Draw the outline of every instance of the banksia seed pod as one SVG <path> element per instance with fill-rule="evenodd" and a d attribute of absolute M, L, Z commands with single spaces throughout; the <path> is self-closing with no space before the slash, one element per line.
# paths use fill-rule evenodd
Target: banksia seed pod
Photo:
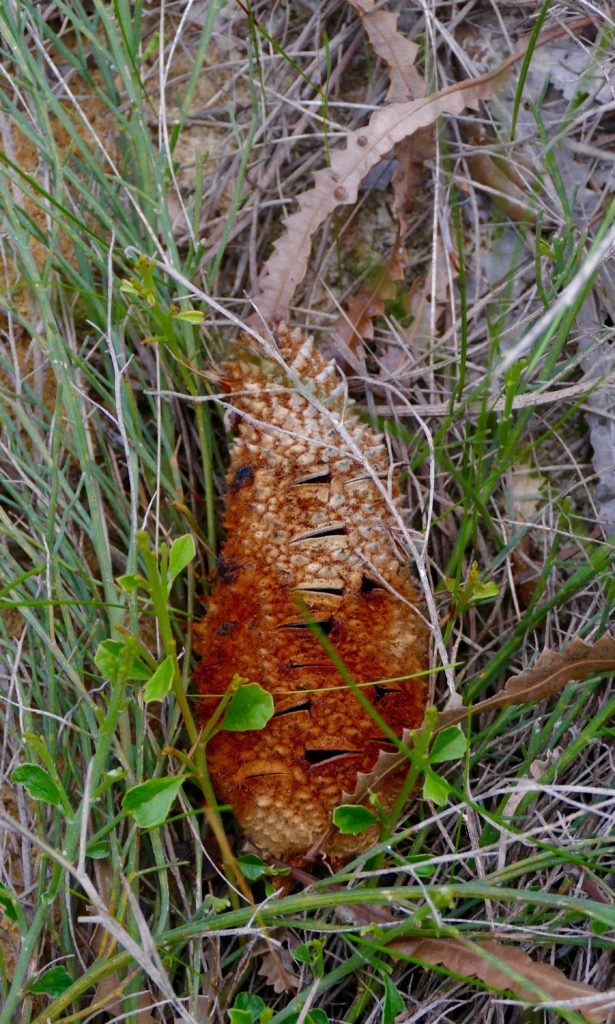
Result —
<path fill-rule="evenodd" d="M 311 338 L 282 326 L 277 330 L 278 352 L 265 357 L 241 349 L 236 361 L 223 367 L 226 388 L 240 417 L 229 470 L 225 522 L 227 537 L 219 562 L 218 581 L 205 619 L 195 627 L 195 647 L 201 659 L 196 671 L 199 721 L 205 725 L 236 673 L 272 693 L 276 713 L 263 730 L 240 733 L 221 731 L 208 744 L 208 767 L 219 798 L 231 804 L 242 827 L 256 845 L 275 856 L 299 862 L 330 827 L 332 810 L 355 788 L 358 774 L 372 771 L 380 752 L 392 748 L 339 674 L 303 617 L 294 596 L 299 595 L 336 649 L 356 684 L 369 684 L 362 689 L 382 717 L 397 734 L 422 724 L 426 697 L 424 677 L 398 679 L 426 671 L 428 639 L 407 567 L 401 563 L 393 540 L 398 523 L 390 505 L 400 496 L 382 440 L 346 409 L 339 372 L 314 349 Z M 376 828 L 355 836 L 334 835 L 321 851 L 338 862 L 377 840 Z M 388 778 L 378 795 L 385 806 L 393 805 L 405 773 Z"/>

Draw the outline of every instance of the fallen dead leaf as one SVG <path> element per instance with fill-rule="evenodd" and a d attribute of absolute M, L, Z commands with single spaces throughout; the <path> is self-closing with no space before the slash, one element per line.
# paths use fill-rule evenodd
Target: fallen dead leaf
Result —
<path fill-rule="evenodd" d="M 541 654 L 533 668 L 509 677 L 502 691 L 470 707 L 446 710 L 439 713 L 434 735 L 443 729 L 464 721 L 471 715 L 475 716 L 509 706 L 529 704 L 553 696 L 561 691 L 567 683 L 573 680 L 583 680 L 594 674 L 615 671 L 615 637 L 610 634 L 605 634 L 594 643 L 589 644 L 580 639 L 575 639 L 559 653 L 547 649 Z M 398 752 L 388 753 L 382 751 L 371 773 L 359 774 L 356 789 L 345 797 L 345 802 L 359 803 L 369 791 L 375 790 L 392 773 L 398 770 L 406 760 L 406 755 Z M 413 743 L 412 733 L 406 729 L 401 740 L 410 749 Z"/>
<path fill-rule="evenodd" d="M 365 127 L 348 133 L 345 148 L 332 152 L 331 166 L 318 170 L 314 175 L 315 187 L 302 193 L 297 199 L 298 207 L 286 220 L 283 234 L 275 244 L 273 253 L 265 264 L 259 279 L 260 292 L 254 299 L 254 306 L 262 318 L 269 321 L 284 319 L 296 290 L 305 277 L 313 235 L 337 206 L 353 204 L 356 200 L 360 183 L 371 169 L 398 143 L 435 121 L 442 114 L 459 114 L 467 107 L 477 109 L 480 102 L 490 96 L 500 79 L 510 67 L 510 60 L 484 76 L 454 85 L 432 96 L 402 103 L 394 103 L 375 111 Z"/>
<path fill-rule="evenodd" d="M 294 969 L 295 964 L 289 951 L 282 947 L 277 947 L 275 958 L 270 951 L 263 954 L 257 973 L 264 978 L 267 984 L 273 988 L 276 993 L 292 993 L 298 990 L 300 979 Z"/>
<path fill-rule="evenodd" d="M 332 152 L 330 166 L 317 171 L 314 176 L 314 186 L 297 196 L 297 209 L 286 218 L 282 235 L 275 244 L 271 255 L 264 265 L 259 280 L 260 290 L 253 300 L 256 313 L 251 319 L 257 327 L 265 320 L 275 322 L 286 318 L 295 292 L 305 277 L 314 233 L 338 206 L 353 204 L 357 198 L 359 186 L 371 169 L 399 143 L 432 124 L 443 114 L 460 114 L 465 108 L 478 109 L 480 102 L 488 98 L 504 80 L 511 67 L 525 55 L 527 42 L 496 68 L 475 78 L 454 84 L 431 96 L 399 103 L 391 103 L 375 111 L 366 126 L 348 133 L 345 147 Z M 556 38 L 567 29 L 563 27 L 547 32 L 537 40 L 537 47 Z M 571 22 L 567 27 L 572 29 L 584 21 Z"/>
<path fill-rule="evenodd" d="M 536 210 L 532 206 L 531 171 L 522 164 L 520 154 L 515 154 L 514 160 L 499 153 L 490 151 L 496 140 L 489 137 L 482 126 L 467 124 L 464 129 L 464 133 L 473 145 L 473 149 L 467 159 L 468 168 L 476 184 L 485 186 L 488 195 L 506 214 L 511 220 L 532 223 L 536 223 Z"/>
<path fill-rule="evenodd" d="M 348 301 L 346 313 L 337 320 L 331 331 L 333 340 L 332 353 L 340 366 L 349 365 L 364 373 L 364 366 L 354 366 L 353 356 L 360 358 L 362 341 L 374 339 L 374 319 L 384 314 L 386 300 L 396 297 L 396 282 L 403 280 L 407 257 L 404 242 L 407 227 L 406 214 L 413 201 L 423 163 L 423 146 L 414 144 L 421 140 L 432 146 L 431 130 L 425 129 L 398 143 L 393 150 L 396 166 L 392 179 L 393 193 L 393 207 L 397 221 L 397 235 L 391 256 L 373 284 L 363 289 Z M 374 0 L 348 0 L 358 14 L 374 51 L 387 65 L 390 83 L 386 98 L 387 103 L 399 103 L 425 96 L 426 84 L 414 65 L 420 47 L 400 33 L 397 27 L 399 14 L 375 7 Z"/>
<path fill-rule="evenodd" d="M 419 46 L 399 32 L 397 25 L 399 14 L 375 6 L 374 0 L 348 0 L 359 16 L 374 52 L 387 64 L 390 82 L 386 98 L 387 103 L 403 102 L 411 98 L 423 97 L 426 93 L 426 83 L 414 65 L 419 52 Z"/>
<path fill-rule="evenodd" d="M 453 973 L 468 978 L 477 978 L 493 989 L 512 992 L 520 999 L 532 1005 L 572 1001 L 567 1010 L 574 1009 L 590 1022 L 601 1022 L 609 1020 L 613 1005 L 613 992 L 601 993 L 592 986 L 570 980 L 558 969 L 549 964 L 535 961 L 519 947 L 492 939 L 475 941 L 447 938 L 409 936 L 384 943 L 388 952 L 419 961 L 424 965 L 441 965 Z M 378 926 L 395 924 L 395 920 L 388 907 L 342 904 L 336 911 L 339 917 L 364 929 L 371 924 Z"/>
<path fill-rule="evenodd" d="M 594 674 L 615 671 L 615 635 L 605 634 L 592 645 L 579 638 L 575 639 L 560 652 L 545 649 L 538 659 L 534 667 L 509 677 L 504 688 L 501 692 L 474 705 L 470 713 L 475 715 L 509 706 L 525 704 L 549 698 L 560 692 L 567 683 L 573 680 L 583 680 Z M 460 711 L 444 712 L 439 716 L 438 730 L 466 719 L 470 711 L 467 707 Z"/>
<path fill-rule="evenodd" d="M 535 961 L 520 948 L 491 940 L 466 943 L 455 939 L 413 938 L 395 940 L 387 945 L 389 949 L 427 964 L 442 965 L 452 972 L 467 977 L 476 977 L 491 988 L 512 992 L 525 1002 L 532 1004 L 568 1002 L 566 1010 L 575 1010 L 589 1021 L 600 1022 L 607 1020 L 613 1007 L 612 994 L 598 992 L 591 986 L 569 980 L 560 970 L 547 963 Z M 595 1002 L 590 1007 L 582 1001 L 595 996 Z"/>

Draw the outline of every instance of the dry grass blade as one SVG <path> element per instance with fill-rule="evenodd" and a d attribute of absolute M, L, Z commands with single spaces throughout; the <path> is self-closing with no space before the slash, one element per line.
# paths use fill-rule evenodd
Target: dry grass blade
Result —
<path fill-rule="evenodd" d="M 442 965 L 455 974 L 478 978 L 491 988 L 511 991 L 520 998 L 533 1004 L 540 1002 L 567 1002 L 566 1010 L 575 1010 L 590 1021 L 600 1022 L 609 1019 L 612 997 L 607 993 L 599 993 L 591 986 L 569 980 L 560 970 L 548 964 L 535 962 L 529 955 L 517 947 L 493 941 L 467 943 L 454 939 L 419 938 L 395 940 L 389 944 L 389 948 L 425 963 Z"/>

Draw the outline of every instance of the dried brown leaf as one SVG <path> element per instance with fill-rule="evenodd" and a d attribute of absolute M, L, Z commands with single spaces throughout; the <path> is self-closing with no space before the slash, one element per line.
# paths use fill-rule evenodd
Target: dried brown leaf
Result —
<path fill-rule="evenodd" d="M 507 681 L 503 691 L 474 705 L 472 715 L 495 710 L 503 707 L 530 703 L 548 698 L 560 692 L 569 681 L 586 679 L 593 674 L 615 671 L 615 636 L 605 633 L 599 640 L 592 644 L 588 644 L 579 638 L 575 639 L 560 652 L 545 649 L 538 659 L 534 667 L 511 677 Z M 454 711 L 441 713 L 438 722 L 439 729 L 461 721 L 469 715 L 469 709 L 464 708 Z"/>
<path fill-rule="evenodd" d="M 372 340 L 374 336 L 374 319 L 385 313 L 385 301 L 396 296 L 396 280 L 400 279 L 395 268 L 391 274 L 391 268 L 388 264 L 381 271 L 372 285 L 363 289 L 348 301 L 345 315 L 339 317 L 331 331 L 334 340 L 333 353 L 339 365 L 338 348 L 344 357 L 348 348 L 352 353 L 361 343 L 362 339 Z"/>
<path fill-rule="evenodd" d="M 455 974 L 478 978 L 491 988 L 511 991 L 521 999 L 533 1004 L 569 1000 L 578 1001 L 593 997 L 591 1005 L 577 1003 L 573 1008 L 588 1020 L 594 1022 L 606 1021 L 613 1006 L 612 993 L 601 993 L 591 986 L 569 980 L 561 971 L 548 964 L 536 962 L 519 947 L 501 943 L 493 939 L 481 941 L 464 941 L 457 939 L 424 937 L 419 936 L 394 939 L 386 944 L 389 951 L 418 960 L 428 965 L 442 965 Z M 395 923 L 389 907 L 344 904 L 337 908 L 337 914 L 343 920 L 365 928 L 372 924 L 381 926 Z"/>
<path fill-rule="evenodd" d="M 605 993 L 602 1005 L 583 1005 L 582 1000 L 601 995 L 591 986 L 569 980 L 559 969 L 543 962 L 536 962 L 520 948 L 491 940 L 467 943 L 455 939 L 411 938 L 395 940 L 388 944 L 389 949 L 429 964 L 439 964 L 456 974 L 478 978 L 491 988 L 511 991 L 521 999 L 532 1004 L 543 1002 L 580 1001 L 565 1008 L 579 1013 L 589 1021 L 596 1022 L 607 1021 L 613 1000 Z"/>
<path fill-rule="evenodd" d="M 313 234 L 338 206 L 356 202 L 359 186 L 371 169 L 399 143 L 432 124 L 443 114 L 459 114 L 466 108 L 477 109 L 480 102 L 488 98 L 501 84 L 509 69 L 525 55 L 529 39 L 522 46 L 496 68 L 475 78 L 452 85 L 431 96 L 392 104 L 375 111 L 366 127 L 348 133 L 346 147 L 333 152 L 331 166 L 317 171 L 314 176 L 315 185 L 297 197 L 298 208 L 286 218 L 282 235 L 275 244 L 271 255 L 264 265 L 259 278 L 259 291 L 253 301 L 258 316 L 252 318 L 258 326 L 262 318 L 273 322 L 285 319 L 296 290 L 306 275 Z M 580 19 L 546 32 L 535 42 L 537 48 L 566 33 L 584 26 L 588 19 Z M 396 77 L 396 86 L 407 79 L 407 66 L 405 77 Z"/>
<path fill-rule="evenodd" d="M 349 0 L 361 19 L 365 31 L 375 52 L 387 65 L 390 82 L 386 98 L 388 103 L 408 101 L 427 95 L 427 84 L 414 66 L 419 47 L 400 33 L 397 26 L 398 14 L 374 7 L 374 0 Z M 392 280 L 403 280 L 406 257 L 403 241 L 407 227 L 406 214 L 413 206 L 425 159 L 432 153 L 434 146 L 433 136 L 430 127 L 416 132 L 413 136 L 398 143 L 394 149 L 397 166 L 392 179 L 393 207 L 398 223 L 398 234 L 390 266 Z M 363 333 L 364 338 L 373 338 L 373 327 L 371 334 Z"/>
<path fill-rule="evenodd" d="M 390 82 L 386 98 L 387 103 L 402 102 L 423 97 L 427 92 L 427 84 L 414 66 L 419 50 L 417 45 L 399 32 L 397 25 L 399 15 L 374 6 L 374 0 L 348 0 L 359 15 L 364 29 L 375 52 L 387 65 Z M 388 268 L 388 273 L 392 281 L 403 280 L 406 261 L 406 253 L 403 242 L 407 227 L 406 212 L 413 207 L 423 165 L 427 156 L 433 149 L 432 129 L 426 128 L 403 140 L 393 148 L 397 166 L 392 179 L 393 207 L 398 225 L 397 237 Z M 356 322 L 356 333 L 367 339 L 373 338 L 373 318 L 385 312 L 383 306 L 378 311 L 364 316 L 365 330 Z M 349 319 L 354 319 L 349 308 Z"/>
<path fill-rule="evenodd" d="M 374 0 L 348 0 L 358 14 L 375 53 L 386 63 L 389 71 L 390 83 L 386 98 L 387 102 L 402 102 L 410 98 L 419 98 L 426 94 L 426 83 L 414 66 L 419 50 L 417 44 L 403 36 L 397 28 L 398 14 L 375 7 Z"/>
<path fill-rule="evenodd" d="M 367 125 L 348 134 L 345 148 L 333 152 L 331 166 L 317 171 L 314 176 L 315 186 L 298 196 L 298 208 L 285 220 L 285 228 L 262 272 L 259 281 L 261 291 L 254 299 L 254 306 L 265 320 L 274 321 L 285 318 L 295 292 L 306 274 L 313 235 L 337 206 L 352 204 L 356 201 L 359 185 L 371 169 L 398 143 L 431 124 L 442 114 L 458 114 L 468 107 L 476 110 L 480 102 L 490 96 L 511 64 L 520 55 L 515 55 L 495 70 L 477 78 L 456 84 L 431 96 L 400 103 L 394 103 L 375 111 Z"/>
<path fill-rule="evenodd" d="M 273 988 L 275 992 L 279 994 L 283 993 L 296 992 L 299 986 L 300 979 L 293 969 L 295 965 L 289 951 L 282 948 L 277 948 L 275 957 L 271 951 L 263 954 L 257 973 L 264 978 L 267 984 Z"/>
<path fill-rule="evenodd" d="M 435 152 L 435 142 L 431 128 L 418 130 L 414 135 L 398 144 L 395 148 L 397 166 L 392 179 L 393 201 L 392 205 L 398 224 L 398 244 L 400 248 L 407 229 L 406 214 L 416 206 L 417 190 L 421 182 L 424 164 Z"/>
<path fill-rule="evenodd" d="M 464 707 L 440 712 L 434 733 L 463 721 L 472 716 L 504 707 L 531 703 L 548 698 L 560 692 L 569 681 L 586 679 L 593 674 L 615 671 L 615 637 L 611 634 L 605 634 L 592 645 L 576 638 L 559 653 L 546 649 L 540 656 L 534 667 L 509 678 L 501 692 L 476 704 L 472 708 Z M 345 802 L 360 802 L 370 790 L 376 789 L 392 773 L 398 770 L 406 760 L 405 754 L 381 752 L 371 772 L 358 775 L 356 788 L 352 794 L 344 793 Z M 408 748 L 413 746 L 412 732 L 405 729 L 401 740 Z"/>
<path fill-rule="evenodd" d="M 485 186 L 497 205 L 501 207 L 510 219 L 527 223 L 536 223 L 536 212 L 529 207 L 531 197 L 527 190 L 523 192 L 506 172 L 506 164 L 499 162 L 486 151 L 475 151 L 467 160 L 470 171 L 475 182 Z"/>

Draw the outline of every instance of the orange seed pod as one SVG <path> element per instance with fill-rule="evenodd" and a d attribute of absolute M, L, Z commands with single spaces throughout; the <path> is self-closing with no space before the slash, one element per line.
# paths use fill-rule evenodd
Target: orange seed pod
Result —
<path fill-rule="evenodd" d="M 307 623 L 296 599 L 300 598 L 333 645 L 353 679 L 361 688 L 381 717 L 398 734 L 422 724 L 426 699 L 425 677 L 398 679 L 426 672 L 428 660 L 428 633 L 417 607 L 418 596 L 393 540 L 400 527 L 394 504 L 399 495 L 384 445 L 371 429 L 345 409 L 344 392 L 336 366 L 326 361 L 302 332 L 281 326 L 277 331 L 279 353 L 267 358 L 242 349 L 236 361 L 224 367 L 225 383 L 239 417 L 228 478 L 225 524 L 227 536 L 219 562 L 218 581 L 204 620 L 195 627 L 195 649 L 202 657 L 196 671 L 199 722 L 205 725 L 236 673 L 272 693 L 276 713 L 263 730 L 240 733 L 223 731 L 214 736 L 207 749 L 209 771 L 219 799 L 230 803 L 243 829 L 256 845 L 277 857 L 299 862 L 330 828 L 332 810 L 355 788 L 358 773 L 372 771 L 381 750 L 392 750 L 381 730 L 349 689 Z M 321 851 L 338 863 L 377 840 L 377 827 L 355 836 L 332 835 Z M 397 772 L 378 791 L 382 804 L 391 807 L 405 775 Z"/>

